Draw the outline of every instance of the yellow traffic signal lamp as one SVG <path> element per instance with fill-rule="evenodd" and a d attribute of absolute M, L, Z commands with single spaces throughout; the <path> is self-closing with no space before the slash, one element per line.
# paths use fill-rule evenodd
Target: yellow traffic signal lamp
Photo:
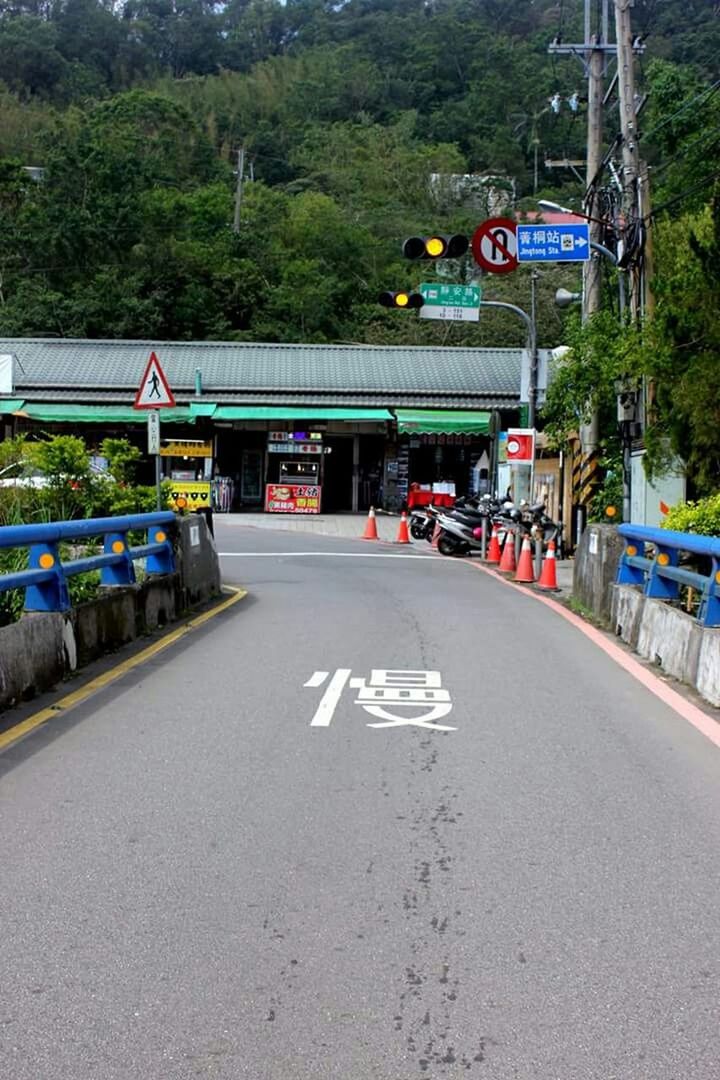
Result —
<path fill-rule="evenodd" d="M 382 306 L 390 308 L 409 309 L 417 309 L 423 306 L 424 302 L 424 298 L 421 294 L 404 291 L 397 291 L 395 292 L 387 291 L 380 294 L 379 298 L 379 302 Z"/>
<path fill-rule="evenodd" d="M 435 234 L 427 237 L 416 236 L 406 239 L 403 244 L 402 250 L 405 257 L 413 260 L 424 259 L 459 258 L 467 252 L 469 245 L 469 238 L 461 234 L 448 235 L 440 234 Z"/>

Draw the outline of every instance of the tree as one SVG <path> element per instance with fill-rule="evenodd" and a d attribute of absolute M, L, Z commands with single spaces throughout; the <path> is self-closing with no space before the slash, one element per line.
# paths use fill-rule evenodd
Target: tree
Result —
<path fill-rule="evenodd" d="M 0 20 L 0 72 L 6 85 L 23 97 L 39 96 L 49 98 L 60 82 L 67 68 L 67 64 L 57 48 L 58 36 L 53 26 L 24 15 L 9 19 Z"/>
<path fill-rule="evenodd" d="M 646 436 L 651 470 L 659 471 L 671 455 L 678 454 L 685 463 L 689 480 L 697 494 L 704 495 L 716 490 L 720 479 L 720 448 L 717 441 L 717 429 L 720 422 L 720 388 L 717 377 L 717 357 L 720 350 L 720 325 L 716 316 L 720 305 L 720 200 L 716 199 L 698 215 L 687 214 L 674 221 L 664 221 L 656 228 L 656 255 L 659 271 L 654 282 L 656 305 L 654 318 L 647 328 L 641 359 L 644 372 L 656 382 L 656 401 Z"/>

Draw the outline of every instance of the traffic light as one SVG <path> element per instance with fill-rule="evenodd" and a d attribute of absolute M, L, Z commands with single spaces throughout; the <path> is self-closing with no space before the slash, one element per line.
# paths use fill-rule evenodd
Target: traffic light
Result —
<path fill-rule="evenodd" d="M 421 294 L 404 291 L 391 292 L 387 291 L 380 294 L 379 299 L 379 303 L 383 306 L 390 308 L 407 309 L 416 309 L 422 307 L 424 303 L 424 299 Z"/>
<path fill-rule="evenodd" d="M 415 236 L 407 239 L 403 242 L 402 250 L 405 257 L 413 260 L 426 259 L 458 258 L 467 252 L 469 245 L 469 237 L 459 234 L 451 235 L 435 234 L 428 237 Z"/>

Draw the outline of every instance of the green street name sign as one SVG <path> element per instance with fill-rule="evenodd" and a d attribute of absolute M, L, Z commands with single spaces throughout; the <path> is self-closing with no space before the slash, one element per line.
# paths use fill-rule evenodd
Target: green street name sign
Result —
<path fill-rule="evenodd" d="M 421 318 L 462 321 L 479 321 L 479 310 L 482 292 L 480 286 L 469 286 L 435 283 L 424 283 L 419 286 L 419 291 L 423 298 L 424 304 L 419 313 Z"/>

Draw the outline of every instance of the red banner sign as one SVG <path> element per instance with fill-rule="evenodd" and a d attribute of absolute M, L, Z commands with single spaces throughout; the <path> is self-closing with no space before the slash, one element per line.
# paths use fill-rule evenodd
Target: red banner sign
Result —
<path fill-rule="evenodd" d="M 321 487 L 316 485 L 268 484 L 266 488 L 265 512 L 307 514 L 319 514 L 321 501 Z"/>

